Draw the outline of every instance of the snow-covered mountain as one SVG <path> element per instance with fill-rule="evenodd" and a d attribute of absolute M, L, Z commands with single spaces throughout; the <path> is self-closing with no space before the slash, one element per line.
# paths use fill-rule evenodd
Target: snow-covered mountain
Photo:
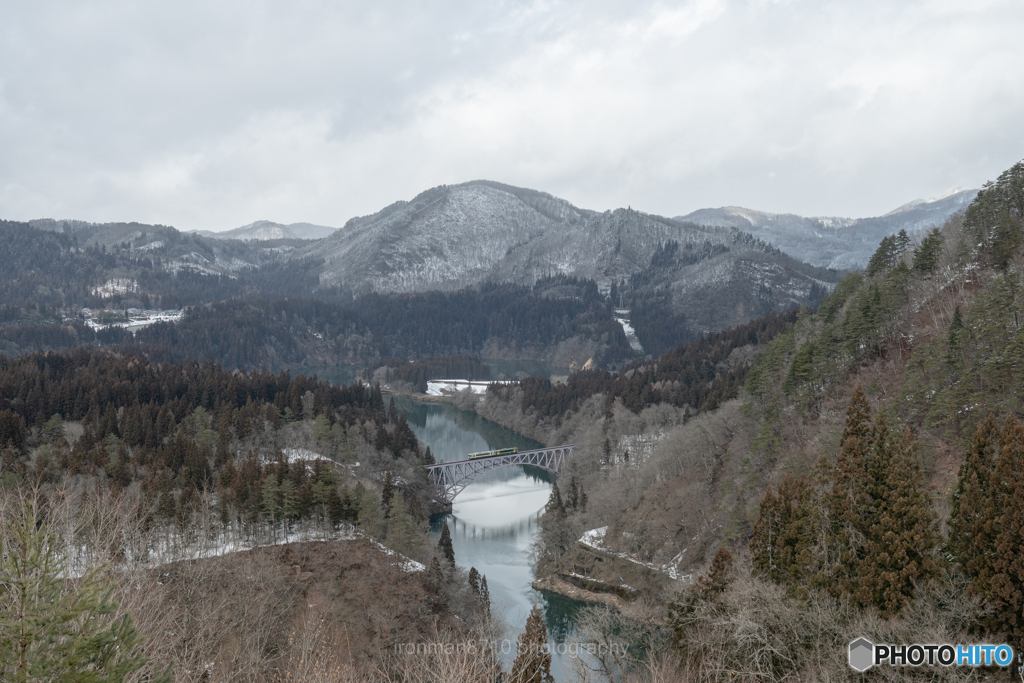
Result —
<path fill-rule="evenodd" d="M 950 215 L 965 208 L 977 194 L 977 189 L 954 188 L 938 197 L 909 202 L 882 216 L 858 219 L 834 217 L 806 217 L 790 214 L 775 214 L 737 207 L 726 207 L 715 209 L 701 209 L 675 219 L 707 226 L 729 226 L 748 232 L 799 260 L 818 266 L 841 269 L 864 267 L 882 238 L 904 229 L 911 234 L 942 224 Z"/>
<path fill-rule="evenodd" d="M 300 239 L 315 240 L 327 237 L 335 232 L 337 228 L 302 222 L 285 225 L 265 220 L 262 220 L 224 232 L 198 231 L 201 235 L 217 239 L 233 239 L 262 241 L 284 239 Z"/>
<path fill-rule="evenodd" d="M 802 264 L 746 233 L 727 227 L 708 227 L 627 209 L 599 212 L 583 209 L 548 194 L 487 181 L 431 188 L 409 201 L 399 201 L 372 215 L 352 219 L 334 235 L 304 248 L 295 255 L 322 257 L 325 262 L 320 275 L 321 287 L 342 287 L 351 291 L 408 292 L 431 290 L 452 290 L 485 282 L 509 282 L 529 285 L 550 274 L 592 278 L 603 288 L 635 278 L 628 288 L 634 292 L 670 296 L 679 312 L 696 321 L 692 311 L 701 310 L 701 329 L 715 329 L 769 312 L 809 303 L 831 286 L 836 274 Z"/>
<path fill-rule="evenodd" d="M 455 289 L 485 281 L 497 281 L 530 284 L 550 273 L 587 277 L 605 283 L 625 277 L 647 266 L 656 248 L 667 241 L 729 243 L 730 230 L 685 225 L 672 220 L 623 209 L 601 213 L 581 209 L 548 194 L 487 181 L 472 182 L 429 189 L 409 201 L 399 201 L 370 216 L 354 218 L 331 237 L 306 249 L 328 261 L 320 278 L 324 285 L 342 285 L 354 290 L 395 291 L 419 291 L 433 289 Z"/>

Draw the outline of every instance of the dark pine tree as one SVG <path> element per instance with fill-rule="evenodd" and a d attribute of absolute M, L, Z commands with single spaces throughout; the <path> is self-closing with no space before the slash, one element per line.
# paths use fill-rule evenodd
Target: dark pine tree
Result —
<path fill-rule="evenodd" d="M 450 533 L 447 523 L 445 523 L 437 546 L 439 552 L 447 561 L 451 567 L 455 567 L 455 556 Z"/>
<path fill-rule="evenodd" d="M 873 455 L 868 469 L 875 474 L 872 489 L 872 522 L 868 529 L 863 558 L 858 567 L 858 587 L 854 597 L 862 604 L 875 606 L 884 617 L 895 617 L 912 598 L 915 588 L 928 582 L 938 572 L 932 553 L 937 543 L 936 519 L 926 492 L 921 488 L 922 478 L 917 457 L 917 445 L 908 428 L 899 441 L 889 431 L 884 416 L 879 415 L 876 420 Z"/>
<path fill-rule="evenodd" d="M 989 555 L 991 578 L 987 586 L 994 612 L 988 620 L 991 628 L 1006 635 L 1019 650 L 1024 644 L 1024 426 L 1011 416 L 1004 425 L 999 459 L 993 479 L 991 499 L 995 501 L 992 514 L 995 520 L 995 510 L 1001 507 L 993 550 Z"/>
<path fill-rule="evenodd" d="M 510 676 L 511 680 L 517 683 L 554 683 L 554 678 L 550 672 L 551 656 L 548 647 L 546 629 L 544 625 L 542 612 L 538 606 L 534 605 L 528 617 L 525 628 L 524 633 L 520 635 L 517 644 L 517 655 L 512 665 Z"/>
<path fill-rule="evenodd" d="M 976 430 L 971 446 L 960 469 L 948 523 L 949 531 L 946 548 L 968 575 L 977 578 L 984 575 L 987 582 L 989 576 L 985 566 L 995 540 L 993 520 L 986 513 L 990 498 L 990 481 L 999 453 L 1000 428 L 994 416 L 990 414 Z"/>

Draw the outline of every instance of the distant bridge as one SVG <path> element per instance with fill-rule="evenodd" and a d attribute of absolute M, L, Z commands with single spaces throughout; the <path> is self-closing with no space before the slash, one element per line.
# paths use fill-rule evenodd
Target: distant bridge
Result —
<path fill-rule="evenodd" d="M 514 454 L 489 456 L 435 464 L 427 466 L 429 479 L 434 484 L 443 492 L 443 501 L 450 504 L 463 489 L 481 474 L 501 467 L 513 465 L 531 465 L 558 474 L 564 466 L 565 458 L 572 455 L 576 444 L 519 452 Z"/>

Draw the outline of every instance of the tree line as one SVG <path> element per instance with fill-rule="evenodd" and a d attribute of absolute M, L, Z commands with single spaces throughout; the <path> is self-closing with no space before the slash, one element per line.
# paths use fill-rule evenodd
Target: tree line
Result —
<path fill-rule="evenodd" d="M 152 324 L 133 333 L 115 326 L 96 332 L 79 322 L 58 322 L 58 311 L 37 307 L 27 319 L 27 308 L 0 307 L 0 322 L 6 317 L 8 324 L 0 324 L 0 350 L 12 355 L 38 349 L 55 349 L 82 346 L 108 346 L 127 353 L 141 353 L 156 361 L 181 363 L 189 359 L 212 360 L 230 368 L 302 365 L 311 354 L 345 363 L 370 362 L 380 358 L 419 358 L 479 354 L 489 342 L 507 348 L 538 351 L 576 336 L 596 341 L 603 349 L 601 362 L 617 362 L 634 356 L 619 324 L 611 317 L 610 303 L 598 293 L 595 282 L 563 278 L 542 281 L 534 287 L 492 284 L 451 292 L 431 292 L 416 294 L 369 294 L 341 303 L 306 297 L 270 298 L 240 298 L 189 307 L 182 322 Z M 207 294 L 214 298 L 219 291 L 215 288 Z"/>
<path fill-rule="evenodd" d="M 573 373 L 564 384 L 554 384 L 548 378 L 530 377 L 519 382 L 522 390 L 521 410 L 525 413 L 532 410 L 540 417 L 558 419 L 575 410 L 593 395 L 604 393 L 608 410 L 617 398 L 628 408 L 637 413 L 646 407 L 660 403 L 668 403 L 679 407 L 688 406 L 696 412 L 716 409 L 723 402 L 737 396 L 749 369 L 749 359 L 730 359 L 734 352 L 749 346 L 751 350 L 768 342 L 793 324 L 797 311 L 781 314 L 772 313 L 735 328 L 713 333 L 688 343 L 680 344 L 654 361 L 641 361 L 614 373 L 604 369 Z M 491 385 L 489 391 L 502 392 L 501 386 Z"/>
<path fill-rule="evenodd" d="M 286 508 L 282 518 L 326 513 L 333 522 L 356 520 L 357 502 L 346 502 L 333 464 L 327 462 L 291 465 L 279 455 L 269 462 L 257 455 L 263 442 L 286 425 L 306 421 L 324 452 L 331 455 L 331 443 L 354 441 L 419 465 L 425 456 L 403 415 L 384 403 L 379 387 L 333 385 L 306 377 L 260 371 L 247 374 L 227 371 L 212 363 L 159 364 L 137 357 L 78 351 L 71 353 L 35 354 L 14 359 L 0 358 L 0 465 L 10 485 L 26 479 L 49 481 L 67 475 L 99 476 L 120 489 L 140 480 L 160 516 L 183 523 L 202 503 L 202 495 L 220 490 L 219 503 L 226 516 L 227 505 L 239 519 L 255 519 L 278 504 L 264 504 L 272 498 Z M 80 422 L 82 433 L 71 444 L 64 436 L 66 422 Z M 279 487 L 263 491 L 269 477 L 274 477 Z M 30 461 L 29 453 L 42 451 Z"/>
<path fill-rule="evenodd" d="M 900 434 L 892 430 L 881 412 L 872 420 L 865 393 L 859 386 L 852 397 L 841 441 L 841 451 L 834 461 L 824 456 L 811 476 L 787 476 L 763 497 L 749 546 L 755 573 L 788 587 L 791 594 L 805 598 L 810 588 L 849 599 L 864 608 L 873 608 L 884 617 L 897 616 L 942 570 L 942 564 L 953 565 L 969 579 L 973 591 L 987 600 L 990 608 L 980 621 L 986 630 L 1004 636 L 1018 648 L 1024 646 L 1024 626 L 1019 619 L 1024 598 L 1024 426 L 1012 415 L 1002 424 L 990 414 L 976 430 L 957 479 L 946 539 L 941 538 L 938 519 L 924 485 L 917 452 L 919 447 L 908 427 Z"/>

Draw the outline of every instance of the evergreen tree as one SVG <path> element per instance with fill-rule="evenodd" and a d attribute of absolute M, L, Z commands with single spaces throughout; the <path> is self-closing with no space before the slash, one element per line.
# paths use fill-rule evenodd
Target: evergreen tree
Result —
<path fill-rule="evenodd" d="M 124 681 L 148 662 L 140 650 L 143 639 L 127 613 L 118 619 L 113 616 L 118 606 L 110 597 L 111 589 L 105 589 L 97 569 L 92 569 L 70 586 L 66 580 L 67 566 L 65 556 L 59 552 L 61 541 L 51 534 L 45 524 L 38 524 L 34 506 L 28 506 L 19 520 L 5 524 L 0 552 L 0 679 L 14 683 L 33 681 L 61 681 L 91 683 Z M 152 678 L 162 683 L 172 680 L 168 671 Z"/>
<path fill-rule="evenodd" d="M 851 403 L 847 411 L 847 417 L 840 443 L 843 443 L 852 436 L 858 437 L 863 448 L 868 448 L 872 431 L 871 410 L 865 392 L 859 383 L 851 399 Z"/>
<path fill-rule="evenodd" d="M 564 516 L 565 509 L 557 482 L 553 482 L 549 500 L 546 506 L 546 512 L 561 512 Z"/>
<path fill-rule="evenodd" d="M 489 591 L 486 575 L 481 575 L 480 582 L 480 598 L 484 608 L 486 617 L 490 619 L 491 613 Z"/>
<path fill-rule="evenodd" d="M 328 492 L 326 500 L 327 517 L 331 524 L 332 528 L 336 528 L 343 521 L 347 520 L 345 503 L 336 488 L 332 487 Z"/>
<path fill-rule="evenodd" d="M 698 578 L 695 587 L 700 596 L 705 599 L 713 599 L 720 595 L 726 589 L 732 578 L 733 559 L 731 554 L 725 547 L 720 547 L 714 555 L 711 566 L 706 574 Z"/>
<path fill-rule="evenodd" d="M 431 596 L 430 603 L 435 613 L 441 613 L 446 607 L 444 596 L 445 582 L 445 577 L 437 557 L 433 557 L 425 577 L 426 587 Z"/>
<path fill-rule="evenodd" d="M 572 475 L 566 497 L 565 502 L 566 508 L 572 510 L 578 509 L 579 501 L 579 486 L 575 475 Z"/>
<path fill-rule="evenodd" d="M 1011 416 L 1005 423 L 1002 436 L 1000 454 L 991 489 L 990 518 L 998 521 L 995 527 L 998 531 L 990 554 L 988 555 L 991 577 L 983 586 L 990 598 L 995 613 L 988 619 L 990 627 L 1011 639 L 1019 650 L 1024 644 L 1024 426 Z"/>
<path fill-rule="evenodd" d="M 906 230 L 901 228 L 901 229 L 894 238 L 894 250 L 897 258 L 902 256 L 910 243 L 910 238 L 907 233 Z"/>
<path fill-rule="evenodd" d="M 389 546 L 399 553 L 406 555 L 413 554 L 423 546 L 422 534 L 418 524 L 408 512 L 406 503 L 403 495 L 397 495 L 394 500 L 390 516 L 387 521 L 387 537 Z"/>
<path fill-rule="evenodd" d="M 47 442 L 51 443 L 65 440 L 65 431 L 64 422 L 61 414 L 56 413 L 45 424 L 42 431 L 42 438 Z"/>
<path fill-rule="evenodd" d="M 897 245 L 895 237 L 891 236 L 886 236 L 881 241 L 878 248 L 870 259 L 865 273 L 870 277 L 882 272 L 894 265 L 897 253 Z"/>
<path fill-rule="evenodd" d="M 356 506 L 350 493 L 347 485 L 345 485 L 339 498 L 338 505 L 338 512 L 340 517 L 339 521 L 356 522 L 357 512 Z"/>
<path fill-rule="evenodd" d="M 818 393 L 812 385 L 815 378 L 814 362 L 817 349 L 817 344 L 813 341 L 809 341 L 802 345 L 793 358 L 788 372 L 782 386 L 784 393 L 791 396 L 806 393 L 813 397 L 817 397 Z M 804 388 L 806 392 L 799 392 Z"/>
<path fill-rule="evenodd" d="M 510 680 L 516 683 L 554 683 L 554 679 L 550 672 L 551 660 L 550 648 L 547 641 L 547 633 L 543 620 L 543 615 L 538 605 L 534 605 L 527 619 L 525 630 L 519 637 L 517 644 L 517 656 L 513 662 L 510 674 Z"/>
<path fill-rule="evenodd" d="M 280 506 L 279 510 L 281 519 L 285 520 L 290 526 L 290 520 L 299 516 L 299 502 L 297 486 L 293 479 L 287 478 L 281 482 L 279 489 L 280 493 Z"/>
<path fill-rule="evenodd" d="M 962 346 L 965 326 L 964 325 L 960 307 L 956 306 L 947 336 L 947 342 L 951 359 L 959 356 L 962 350 Z"/>
<path fill-rule="evenodd" d="M 913 260 L 912 269 L 917 272 L 928 274 L 932 272 L 937 264 L 941 252 L 941 248 L 944 240 L 940 228 L 936 227 L 931 230 L 922 241 L 920 247 L 915 250 Z"/>
<path fill-rule="evenodd" d="M 858 567 L 858 585 L 855 596 L 863 605 L 872 604 L 886 617 L 895 616 L 911 598 L 916 585 L 925 583 L 935 575 L 937 567 L 931 554 L 937 543 L 936 520 L 926 493 L 920 487 L 922 478 L 916 454 L 917 446 L 908 428 L 899 442 L 890 434 L 884 417 L 879 415 L 876 421 L 872 459 L 868 468 L 873 474 L 871 521 L 866 538 L 864 557 Z"/>
<path fill-rule="evenodd" d="M 274 528 L 276 533 L 276 524 L 280 516 L 281 507 L 279 498 L 281 488 L 276 474 L 272 473 L 267 475 L 260 489 L 260 497 L 259 504 L 261 512 L 269 517 L 272 528 Z"/>
<path fill-rule="evenodd" d="M 1000 429 L 994 415 L 990 414 L 976 430 L 972 444 L 960 469 L 948 521 L 949 531 L 946 547 L 951 556 L 961 565 L 969 576 L 976 577 L 986 574 L 984 565 L 994 543 L 995 526 L 992 519 L 986 514 L 991 495 L 990 481 L 999 453 Z"/>
<path fill-rule="evenodd" d="M 455 558 L 453 546 L 449 529 L 447 523 L 445 523 L 437 546 L 439 552 L 447 561 L 451 567 L 455 567 Z"/>
<path fill-rule="evenodd" d="M 811 569 L 810 546 L 815 540 L 812 525 L 813 490 L 806 478 L 796 478 L 788 474 L 779 485 L 777 494 L 768 489 L 761 503 L 759 517 L 754 527 L 750 547 L 754 571 L 777 582 L 800 586 Z"/>
<path fill-rule="evenodd" d="M 354 497 L 357 508 L 357 523 L 368 535 L 379 535 L 382 521 L 380 499 L 373 491 L 365 487 L 359 481 L 354 490 Z"/>
<path fill-rule="evenodd" d="M 831 489 L 826 499 L 828 522 L 821 556 L 824 566 L 814 582 L 834 594 L 856 592 L 857 568 L 861 560 L 863 539 L 871 525 L 870 506 L 870 478 L 867 461 L 873 438 L 870 408 L 863 388 L 859 384 L 852 396 L 841 441 L 841 450 L 831 475 Z"/>
<path fill-rule="evenodd" d="M 1000 213 L 993 230 L 993 236 L 991 252 L 994 265 L 999 268 L 1006 269 L 1012 257 L 1016 254 L 1024 240 L 1024 224 L 1022 224 L 1021 217 L 1016 217 L 1008 210 L 1004 210 Z"/>
<path fill-rule="evenodd" d="M 468 584 L 473 597 L 479 602 L 483 612 L 486 617 L 490 618 L 489 592 L 487 587 L 486 578 L 477 571 L 475 567 L 471 567 L 468 578 Z"/>
<path fill-rule="evenodd" d="M 381 498 L 381 505 L 383 517 L 386 521 L 391 513 L 391 506 L 394 493 L 394 488 L 392 475 L 390 470 L 385 470 Z"/>

